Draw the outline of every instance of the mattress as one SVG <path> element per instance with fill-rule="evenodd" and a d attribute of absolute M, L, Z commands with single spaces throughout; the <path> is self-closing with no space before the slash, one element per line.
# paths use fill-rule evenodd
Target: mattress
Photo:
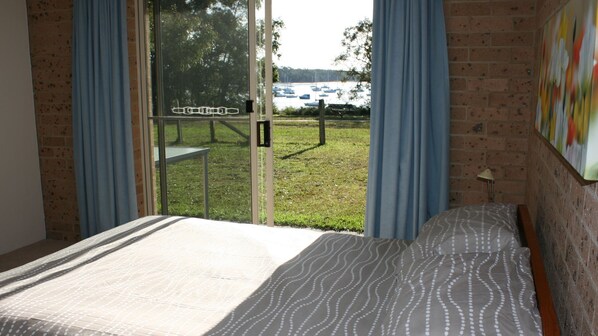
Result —
<path fill-rule="evenodd" d="M 44 334 L 77 335 L 93 334 L 116 335 L 196 335 L 315 334 L 330 335 L 339 334 L 372 335 L 377 333 L 396 280 L 394 264 L 402 251 L 409 245 L 408 241 L 367 238 L 353 234 L 327 233 L 313 230 L 241 224 L 178 217 L 150 216 L 129 223 L 81 242 L 59 252 L 8 272 L 0 273 L 0 334 Z"/>

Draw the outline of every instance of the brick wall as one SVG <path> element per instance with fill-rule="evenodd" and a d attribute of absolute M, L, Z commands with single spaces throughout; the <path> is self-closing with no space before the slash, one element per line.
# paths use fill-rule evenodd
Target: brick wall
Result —
<path fill-rule="evenodd" d="M 565 335 L 598 335 L 598 315 L 594 307 L 598 304 L 598 183 L 581 186 L 558 157 L 533 130 L 529 137 L 529 146 L 527 200 L 532 217 L 536 223 L 545 257 L 545 263 L 560 322 Z M 568 1 L 538 0 L 538 13 L 536 25 L 540 39 L 543 25 Z"/>
<path fill-rule="evenodd" d="M 135 179 L 137 199 L 138 215 L 144 217 L 146 205 L 145 202 L 144 190 L 142 153 L 143 145 L 141 115 L 141 109 L 139 101 L 138 65 L 137 44 L 136 38 L 137 28 L 135 20 L 136 0 L 127 0 L 127 16 L 128 38 L 129 71 L 130 85 L 132 124 L 133 147 L 135 164 Z"/>
<path fill-rule="evenodd" d="M 488 201 L 484 183 L 476 179 L 477 174 L 487 167 L 491 168 L 496 179 L 496 200 L 502 202 L 524 203 L 527 171 L 526 161 L 532 101 L 536 6 L 536 0 L 502 1 L 473 1 L 445 0 L 445 13 L 448 43 L 450 83 L 451 87 L 451 145 L 450 206 L 457 206 Z"/>
<path fill-rule="evenodd" d="M 560 323 L 566 335 L 594 335 L 598 333 L 598 317 L 594 306 L 598 303 L 598 183 L 582 187 L 540 137 L 534 133 L 530 137 L 530 146 L 528 192 L 527 200 L 532 218 L 536 224 L 545 259 L 545 264 Z"/>
<path fill-rule="evenodd" d="M 72 114 L 72 61 L 72 0 L 27 0 L 32 70 L 42 186 L 47 235 L 51 239 L 79 240 L 79 223 L 73 160 Z M 141 145 L 137 83 L 133 0 L 128 0 L 129 47 L 131 86 L 131 102 L 133 126 L 137 189 L 138 199 L 138 207 L 141 211 L 145 208 L 143 194 L 141 167 Z"/>
<path fill-rule="evenodd" d="M 73 162 L 73 143 L 71 109 L 72 105 L 71 91 L 72 15 L 72 0 L 43 1 L 27 0 L 29 27 L 31 58 L 39 152 L 47 236 L 54 239 L 76 240 L 79 236 L 78 210 Z"/>

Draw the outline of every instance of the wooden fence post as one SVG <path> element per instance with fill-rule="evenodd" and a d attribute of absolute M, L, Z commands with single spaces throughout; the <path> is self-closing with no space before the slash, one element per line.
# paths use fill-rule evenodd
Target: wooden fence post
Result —
<path fill-rule="evenodd" d="M 181 144 L 183 141 L 183 134 L 182 129 L 181 120 L 176 120 L 177 130 L 177 137 L 176 142 L 177 144 Z"/>
<path fill-rule="evenodd" d="M 213 120 L 211 120 L 209 121 L 210 131 L 210 137 L 211 143 L 213 143 L 217 142 L 215 132 L 215 124 Z"/>
<path fill-rule="evenodd" d="M 320 98 L 319 103 L 319 136 L 320 140 L 319 144 L 321 145 L 325 145 L 326 141 L 325 128 L 325 107 L 324 100 Z"/>

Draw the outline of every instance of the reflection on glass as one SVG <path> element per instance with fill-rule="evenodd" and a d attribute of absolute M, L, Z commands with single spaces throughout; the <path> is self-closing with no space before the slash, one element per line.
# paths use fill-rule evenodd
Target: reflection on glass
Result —
<path fill-rule="evenodd" d="M 251 220 L 249 125 L 248 116 L 245 111 L 245 102 L 248 98 L 248 36 L 247 1 L 235 0 L 155 0 L 147 2 L 150 10 L 150 59 L 152 67 L 152 93 L 153 115 L 165 117 L 154 124 L 155 146 L 160 145 L 159 136 L 163 136 L 166 147 L 209 148 L 208 161 L 208 176 L 209 212 L 210 218 L 246 222 Z M 156 168 L 156 183 L 158 212 L 162 211 L 159 200 L 161 195 L 160 179 L 167 178 L 168 214 L 204 217 L 203 166 L 200 158 L 192 158 L 167 164 L 165 173 Z M 164 123 L 164 134 L 158 134 L 159 123 Z"/>

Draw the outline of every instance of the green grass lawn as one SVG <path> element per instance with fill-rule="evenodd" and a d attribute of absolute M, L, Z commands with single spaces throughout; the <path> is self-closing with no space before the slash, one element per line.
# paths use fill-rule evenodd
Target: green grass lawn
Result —
<path fill-rule="evenodd" d="M 365 193 L 367 177 L 367 162 L 369 147 L 369 121 L 328 121 L 326 129 L 327 145 L 319 146 L 318 122 L 314 121 L 274 120 L 274 156 L 275 224 L 341 230 L 362 231 L 365 208 Z M 177 133 L 174 124 L 166 127 L 167 145 L 198 147 L 209 147 L 209 186 L 210 218 L 246 222 L 251 221 L 250 208 L 250 180 L 249 147 L 244 138 L 219 123 L 214 124 L 217 142 L 211 142 L 208 121 L 183 122 L 183 142 L 176 144 Z M 198 160 L 187 160 L 167 166 L 169 209 L 170 214 L 203 217 L 202 166 Z M 248 126 L 241 123 L 233 124 L 244 132 L 248 133 Z"/>
<path fill-rule="evenodd" d="M 210 218 L 214 219 L 247 222 L 251 221 L 250 149 L 246 140 L 223 125 L 215 124 L 217 142 L 211 143 L 209 121 L 186 121 L 181 123 L 183 136 L 183 142 L 176 143 L 177 133 L 175 124 L 169 124 L 166 128 L 166 142 L 168 146 L 205 147 L 210 148 L 208 156 Z M 168 196 L 169 204 L 169 214 L 176 215 L 203 217 L 203 194 L 202 190 L 203 176 L 203 164 L 198 160 L 186 160 L 176 163 L 167 165 Z M 241 130 L 247 132 L 249 127 L 243 123 L 235 123 Z M 160 194 L 157 186 L 158 209 L 160 213 Z M 156 174 L 156 185 L 159 186 L 159 174 Z"/>
<path fill-rule="evenodd" d="M 294 225 L 340 230 L 362 231 L 365 207 L 365 192 L 367 180 L 367 163 L 369 147 L 369 122 L 349 122 L 341 121 L 327 122 L 326 133 L 326 145 L 319 146 L 319 134 L 317 122 L 275 121 L 274 133 L 275 141 L 274 153 L 275 157 L 274 171 L 275 181 L 275 224 Z"/>

